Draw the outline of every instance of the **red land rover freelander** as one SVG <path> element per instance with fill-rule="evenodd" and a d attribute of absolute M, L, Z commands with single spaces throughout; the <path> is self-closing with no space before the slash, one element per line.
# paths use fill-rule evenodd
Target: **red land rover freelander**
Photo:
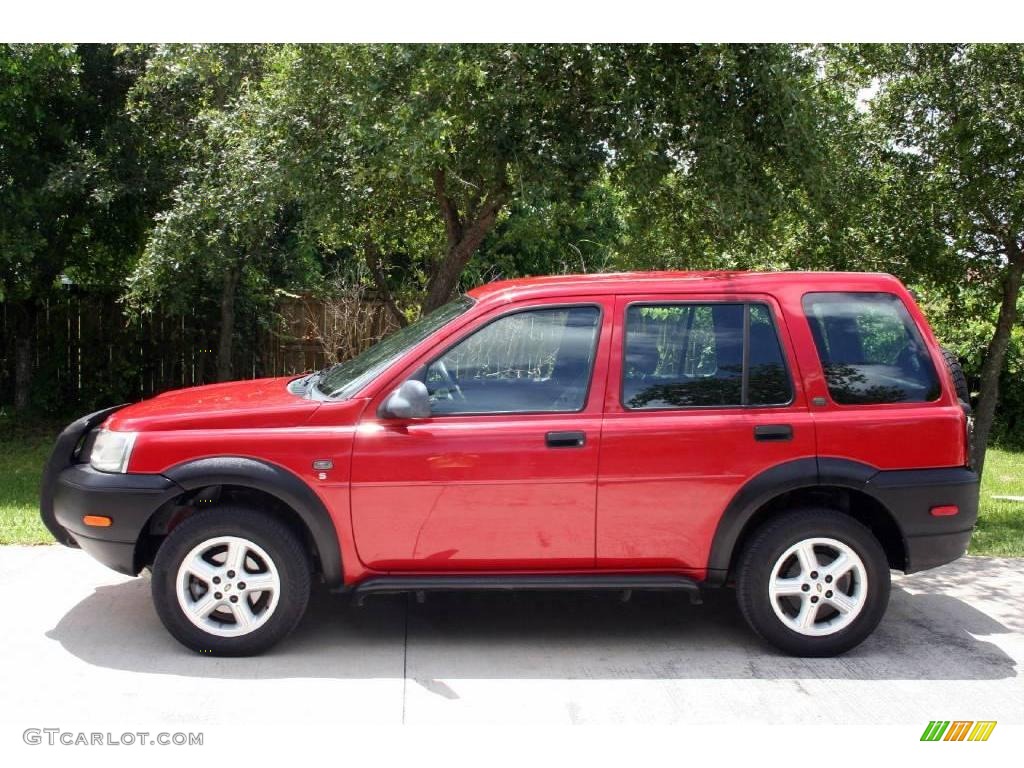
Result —
<path fill-rule="evenodd" d="M 154 604 L 167 629 L 187 647 L 223 655 L 258 654 L 286 636 L 301 619 L 314 578 L 360 599 L 370 593 L 468 589 L 698 590 L 702 586 L 734 585 L 743 616 L 760 636 L 789 653 L 818 657 L 845 652 L 869 636 L 887 609 L 891 569 L 908 573 L 944 564 L 964 554 L 977 516 L 978 478 L 968 465 L 970 421 L 961 371 L 941 349 L 908 291 L 893 277 L 880 274 L 716 272 L 565 276 L 497 282 L 474 289 L 347 361 L 308 376 L 233 382 L 182 390 L 85 416 L 63 430 L 44 472 L 41 517 L 57 539 L 128 575 L 151 566 Z"/>

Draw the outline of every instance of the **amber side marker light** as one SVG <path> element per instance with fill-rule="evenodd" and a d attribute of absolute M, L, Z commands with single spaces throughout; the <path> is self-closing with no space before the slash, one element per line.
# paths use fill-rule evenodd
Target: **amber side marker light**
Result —
<path fill-rule="evenodd" d="M 958 514 L 959 510 L 958 506 L 954 505 L 946 505 L 942 506 L 938 506 L 930 508 L 930 514 L 933 516 L 952 516 Z"/>
<path fill-rule="evenodd" d="M 112 520 L 110 517 L 97 515 L 84 515 L 82 519 L 84 524 L 94 527 L 110 527 L 112 524 Z"/>

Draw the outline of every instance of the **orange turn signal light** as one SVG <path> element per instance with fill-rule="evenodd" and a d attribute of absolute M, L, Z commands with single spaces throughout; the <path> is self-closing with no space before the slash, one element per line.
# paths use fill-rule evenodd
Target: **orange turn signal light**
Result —
<path fill-rule="evenodd" d="M 94 527 L 110 527 L 112 524 L 112 520 L 110 517 L 98 515 L 83 515 L 83 524 Z"/>
<path fill-rule="evenodd" d="M 930 508 L 930 514 L 933 516 L 952 516 L 958 514 L 959 510 L 958 506 L 954 505 L 944 505 Z"/>

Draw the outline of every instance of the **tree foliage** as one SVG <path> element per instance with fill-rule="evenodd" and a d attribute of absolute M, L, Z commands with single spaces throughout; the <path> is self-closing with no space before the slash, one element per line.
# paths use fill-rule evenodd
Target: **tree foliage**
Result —
<path fill-rule="evenodd" d="M 317 291 L 346 274 L 354 292 L 384 301 L 394 323 L 403 323 L 471 283 L 524 274 L 633 268 L 754 268 L 867 269 L 893 272 L 918 289 L 939 333 L 961 353 L 976 378 L 979 432 L 989 434 L 1001 383 L 1005 403 L 1024 402 L 1014 376 L 1021 361 L 1018 307 L 1024 247 L 1024 77 L 1024 48 L 1008 45 L 791 46 L 787 45 L 303 45 L 5 46 L 0 51 L 0 295 L 30 329 L 34 310 L 62 275 L 86 291 L 106 287 L 122 292 L 133 311 L 194 316 L 198 336 L 216 350 L 216 377 L 238 375 L 239 347 L 253 318 L 269 324 L 280 292 Z"/>
<path fill-rule="evenodd" d="M 1024 47 L 1013 45 L 946 45 L 873 46 L 858 52 L 865 73 L 877 79 L 879 90 L 872 104 L 872 120 L 883 147 L 875 170 L 889 180 L 891 206 L 879 207 L 876 222 L 891 242 L 910 236 L 909 270 L 917 281 L 941 287 L 956 312 L 970 308 L 993 325 L 981 348 L 976 423 L 978 450 L 974 460 L 979 469 L 983 464 L 984 449 L 994 422 L 1000 379 L 1017 324 L 1024 255 Z"/>

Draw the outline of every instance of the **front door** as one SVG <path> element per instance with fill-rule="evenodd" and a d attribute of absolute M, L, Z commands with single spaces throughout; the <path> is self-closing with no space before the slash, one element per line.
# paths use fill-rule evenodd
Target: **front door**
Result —
<path fill-rule="evenodd" d="M 596 481 L 601 427 L 601 411 L 609 345 L 612 299 L 597 297 L 555 303 L 535 302 L 503 309 L 479 321 L 456 342 L 426 355 L 411 375 L 425 382 L 431 397 L 432 415 L 424 420 L 378 419 L 375 401 L 356 432 L 351 479 L 352 520 L 357 551 L 365 566 L 379 570 L 450 571 L 492 569 L 574 569 L 594 566 Z"/>

